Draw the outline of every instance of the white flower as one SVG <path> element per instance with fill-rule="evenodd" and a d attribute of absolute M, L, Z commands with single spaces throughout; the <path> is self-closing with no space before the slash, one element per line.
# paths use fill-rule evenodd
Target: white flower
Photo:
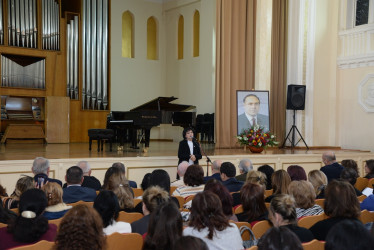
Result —
<path fill-rule="evenodd" d="M 238 141 L 239 140 L 242 140 L 242 137 L 241 136 L 237 136 Z"/>
<path fill-rule="evenodd" d="M 273 135 L 271 135 L 272 140 L 274 138 L 276 137 Z"/>
<path fill-rule="evenodd" d="M 242 138 L 246 141 L 248 141 L 248 138 L 246 137 Z"/>
<path fill-rule="evenodd" d="M 260 143 L 257 144 L 261 147 L 262 145 L 261 141 Z"/>

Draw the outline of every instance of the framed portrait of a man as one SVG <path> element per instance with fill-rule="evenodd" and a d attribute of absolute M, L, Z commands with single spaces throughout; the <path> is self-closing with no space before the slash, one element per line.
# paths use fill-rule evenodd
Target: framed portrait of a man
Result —
<path fill-rule="evenodd" d="M 263 127 L 267 130 L 270 130 L 269 99 L 269 91 L 255 91 L 241 90 L 237 90 L 237 134 L 240 134 L 244 129 L 248 129 L 254 125 L 258 125 Z"/>

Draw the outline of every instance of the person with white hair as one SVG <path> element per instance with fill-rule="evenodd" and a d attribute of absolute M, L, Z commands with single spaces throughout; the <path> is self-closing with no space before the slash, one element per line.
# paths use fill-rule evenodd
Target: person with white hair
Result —
<path fill-rule="evenodd" d="M 342 171 L 343 171 L 343 166 L 339 164 L 336 160 L 336 158 L 335 153 L 331 151 L 326 151 L 328 152 L 324 152 L 322 156 L 322 162 L 326 165 L 320 169 L 327 177 L 329 183 L 331 181 L 334 179 L 339 179 Z"/>
<path fill-rule="evenodd" d="M 101 184 L 99 180 L 95 177 L 90 175 L 92 171 L 90 165 L 87 161 L 79 161 L 77 164 L 78 167 L 82 169 L 84 179 L 82 184 L 81 185 L 82 187 L 86 187 L 91 188 L 96 190 L 100 190 L 101 188 Z M 67 186 L 66 182 L 63 187 L 64 188 L 68 187 Z"/>
<path fill-rule="evenodd" d="M 212 175 L 210 176 L 205 176 L 204 179 L 204 183 L 206 183 L 211 179 L 215 179 L 221 181 L 222 181 L 220 175 L 220 169 L 222 162 L 221 160 L 216 160 L 212 163 L 211 167 Z"/>
<path fill-rule="evenodd" d="M 37 187 L 41 188 L 40 187 L 48 182 L 55 182 L 62 186 L 62 182 L 59 180 L 51 178 L 49 178 L 50 164 L 49 160 L 45 158 L 41 157 L 38 157 L 34 159 L 33 164 L 31 169 L 34 175 L 34 180 L 37 186 Z"/>
<path fill-rule="evenodd" d="M 185 161 L 182 161 L 178 166 L 177 170 L 178 176 L 179 174 L 180 179 L 175 181 L 171 183 L 171 186 L 176 187 L 178 187 L 185 186 L 183 178 L 187 169 L 189 166 L 190 165 L 189 162 Z"/>
<path fill-rule="evenodd" d="M 242 159 L 240 162 L 238 167 L 241 174 L 235 177 L 238 181 L 242 181 L 244 182 L 246 181 L 247 173 L 251 170 L 253 170 L 253 166 L 251 160 L 249 159 Z"/>

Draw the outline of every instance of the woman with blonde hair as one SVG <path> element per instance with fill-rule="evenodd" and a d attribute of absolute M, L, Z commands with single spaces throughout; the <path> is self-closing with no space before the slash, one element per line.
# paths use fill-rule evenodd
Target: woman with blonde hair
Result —
<path fill-rule="evenodd" d="M 260 185 L 266 191 L 267 179 L 266 175 L 262 172 L 254 170 L 250 170 L 247 174 L 245 184 L 249 183 L 256 184 Z M 235 193 L 232 194 L 233 200 L 233 205 L 234 207 L 240 204 L 242 204 L 241 197 L 241 193 L 242 191 Z"/>
<path fill-rule="evenodd" d="M 288 173 L 284 170 L 278 170 L 274 172 L 271 179 L 272 181 L 273 190 L 273 194 L 265 199 L 265 202 L 270 202 L 273 198 L 275 195 L 282 194 L 288 194 L 288 187 L 291 182 L 291 179 Z"/>
<path fill-rule="evenodd" d="M 134 196 L 129 184 L 129 182 L 119 169 L 114 167 L 110 167 L 107 171 L 105 175 L 103 189 L 106 190 L 113 191 L 116 196 L 117 196 L 120 207 L 120 210 L 128 212 L 133 212 L 134 206 L 133 200 Z"/>
<path fill-rule="evenodd" d="M 104 236 L 102 219 L 95 209 L 86 205 L 81 204 L 74 207 L 66 213 L 61 222 L 55 241 L 56 244 L 55 249 L 82 249 L 80 250 L 88 249 L 105 249 L 105 236 Z"/>
<path fill-rule="evenodd" d="M 34 188 L 34 180 L 32 177 L 28 176 L 22 176 L 17 182 L 15 188 L 15 189 L 9 198 L 7 198 L 3 199 L 3 203 L 5 208 L 10 209 L 19 207 L 18 206 L 19 200 L 21 195 L 27 190 Z"/>
<path fill-rule="evenodd" d="M 62 199 L 63 191 L 61 187 L 58 183 L 54 182 L 49 182 L 41 188 L 45 193 L 48 201 L 48 205 L 44 212 L 43 216 L 49 220 L 58 219 L 64 216 L 67 211 L 72 208 L 72 207 L 65 204 Z"/>
<path fill-rule="evenodd" d="M 327 177 L 322 171 L 318 170 L 313 170 L 308 173 L 308 180 L 313 186 L 316 193 L 316 199 L 323 199 L 324 197 L 324 191 L 327 185 L 328 181 Z"/>
<path fill-rule="evenodd" d="M 318 215 L 323 213 L 324 211 L 322 207 L 316 204 L 315 203 L 315 197 L 316 197 L 314 188 L 311 183 L 303 180 L 299 181 L 292 181 L 289 186 L 289 194 L 293 196 L 295 200 L 296 204 L 296 209 L 297 217 L 298 219 L 304 216 Z"/>
<path fill-rule="evenodd" d="M 305 228 L 297 226 L 297 218 L 295 205 L 295 201 L 293 197 L 287 194 L 279 194 L 274 197 L 271 202 L 269 212 L 269 217 L 271 221 L 275 227 L 286 227 L 297 235 L 301 242 L 308 242 L 314 239 L 312 232 Z"/>

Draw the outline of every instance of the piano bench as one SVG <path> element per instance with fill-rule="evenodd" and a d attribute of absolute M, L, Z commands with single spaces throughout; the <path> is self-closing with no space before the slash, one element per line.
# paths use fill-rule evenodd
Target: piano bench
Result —
<path fill-rule="evenodd" d="M 88 130 L 89 142 L 89 150 L 91 151 L 92 142 L 93 140 L 97 140 L 98 144 L 98 152 L 100 152 L 100 144 L 101 146 L 101 151 L 103 151 L 103 145 L 105 140 L 108 140 L 110 144 L 110 150 L 112 153 L 112 140 L 114 137 L 114 131 L 111 129 L 90 129 Z"/>

